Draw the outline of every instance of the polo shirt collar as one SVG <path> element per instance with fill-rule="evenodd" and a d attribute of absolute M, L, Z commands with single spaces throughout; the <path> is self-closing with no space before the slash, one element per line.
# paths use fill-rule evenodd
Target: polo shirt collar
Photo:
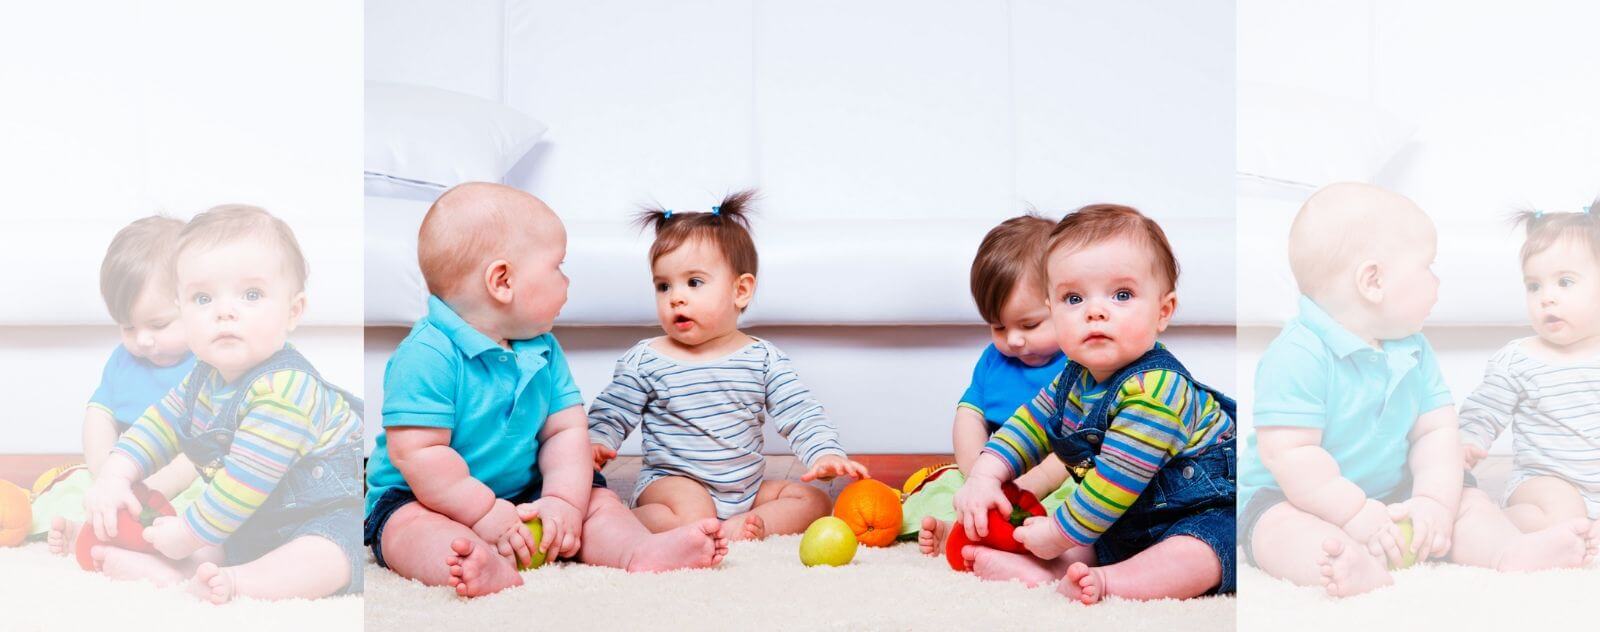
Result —
<path fill-rule="evenodd" d="M 428 301 L 428 312 L 426 320 L 445 334 L 457 348 L 470 358 L 476 358 L 482 354 L 495 351 L 506 352 L 502 347 L 466 322 L 447 304 L 437 297 L 430 294 Z M 543 366 L 550 352 L 549 335 L 541 335 L 531 339 L 511 341 L 512 352 L 520 359 L 531 360 L 536 366 Z"/>
<path fill-rule="evenodd" d="M 1307 328 L 1327 345 L 1338 357 L 1343 358 L 1362 350 L 1371 350 L 1370 345 L 1341 325 L 1310 298 L 1302 295 L 1299 300 L 1299 319 Z"/>

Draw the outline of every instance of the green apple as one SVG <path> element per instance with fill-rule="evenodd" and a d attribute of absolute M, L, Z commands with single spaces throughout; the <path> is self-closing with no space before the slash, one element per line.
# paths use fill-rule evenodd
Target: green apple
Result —
<path fill-rule="evenodd" d="M 815 521 L 807 528 L 801 540 L 799 552 L 800 560 L 807 566 L 825 565 L 832 566 L 842 566 L 850 563 L 856 553 L 858 542 L 853 530 L 841 519 L 831 516 L 826 516 Z"/>
<path fill-rule="evenodd" d="M 1409 518 L 1405 518 L 1397 523 L 1401 536 L 1402 559 L 1398 566 L 1393 567 L 1395 570 L 1407 568 L 1415 564 L 1417 560 L 1417 554 L 1411 550 L 1413 538 L 1413 527 L 1412 522 Z"/>
<path fill-rule="evenodd" d="M 536 517 L 524 523 L 529 533 L 532 545 L 530 548 L 530 562 L 525 566 L 519 566 L 519 570 L 529 570 L 537 568 L 543 564 L 546 560 L 547 554 L 538 552 L 538 546 L 542 536 L 542 524 L 539 518 Z M 556 544 L 552 542 L 552 547 Z"/>

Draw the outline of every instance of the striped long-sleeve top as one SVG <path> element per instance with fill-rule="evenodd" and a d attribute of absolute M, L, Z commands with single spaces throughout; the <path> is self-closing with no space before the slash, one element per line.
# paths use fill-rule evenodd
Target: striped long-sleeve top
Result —
<path fill-rule="evenodd" d="M 1488 363 L 1482 383 L 1464 400 L 1459 415 L 1462 440 L 1487 450 L 1506 426 L 1511 426 L 1513 451 L 1513 474 L 1507 491 L 1514 491 L 1516 484 L 1534 476 L 1555 476 L 1574 484 L 1592 504 L 1600 498 L 1600 360 L 1553 366 L 1528 354 L 1523 345 L 1532 344 L 1527 340 L 1515 340 L 1503 347 Z"/>
<path fill-rule="evenodd" d="M 344 443 L 349 434 L 360 430 L 361 421 L 343 397 L 304 371 L 286 370 L 265 374 L 249 385 L 228 385 L 216 372 L 199 392 L 192 421 L 195 432 L 211 428 L 219 408 L 243 387 L 245 400 L 238 408 L 241 418 L 233 442 L 207 489 L 181 516 L 185 524 L 203 542 L 214 545 L 222 543 L 262 505 L 291 467 L 304 457 L 321 454 Z M 115 443 L 112 451 L 126 455 L 140 467 L 139 480 L 173 460 L 181 451 L 174 424 L 192 419 L 185 407 L 184 393 L 190 378 L 186 379 L 151 407 Z"/>
<path fill-rule="evenodd" d="M 1090 546 L 1132 505 L 1160 469 L 1177 456 L 1198 453 L 1230 436 L 1234 421 L 1226 415 L 1214 397 L 1173 371 L 1154 370 L 1134 375 L 1117 386 L 1101 450 L 1071 496 L 1051 517 L 1061 533 L 1078 546 Z M 1061 385 L 1061 375 L 1023 406 L 990 438 L 983 451 L 1001 458 L 1014 477 L 1030 470 L 1052 451 L 1042 425 L 1054 415 L 1056 388 L 1070 387 L 1061 421 L 1062 435 L 1077 428 L 1088 411 L 1111 390 L 1107 384 L 1097 384 L 1087 370 L 1076 384 Z"/>
<path fill-rule="evenodd" d="M 713 499 L 720 519 L 750 510 L 765 470 L 763 424 L 769 420 L 808 467 L 825 454 L 844 456 L 834 425 L 793 370 L 786 355 L 770 342 L 757 339 L 725 358 L 704 363 L 678 361 L 651 347 L 649 338 L 636 344 L 617 362 L 612 382 L 594 399 L 588 414 L 590 441 L 616 449 L 633 429 L 641 427 L 644 456 L 635 496 L 656 479 L 667 476 L 686 476 L 705 484 Z"/>

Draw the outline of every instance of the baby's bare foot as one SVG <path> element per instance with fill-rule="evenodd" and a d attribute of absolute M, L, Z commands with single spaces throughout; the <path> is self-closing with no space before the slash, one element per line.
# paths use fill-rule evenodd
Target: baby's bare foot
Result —
<path fill-rule="evenodd" d="M 968 549 L 971 549 L 970 566 L 978 577 L 989 580 L 1002 581 L 1017 580 L 1030 587 L 1036 586 L 1053 581 L 1062 574 L 1052 561 L 1041 560 L 1030 555 L 1022 555 L 980 546 L 965 546 L 963 550 L 963 558 L 968 559 Z"/>
<path fill-rule="evenodd" d="M 926 516 L 922 520 L 918 535 L 918 546 L 922 554 L 929 556 L 938 556 L 944 554 L 945 543 L 950 531 L 952 523 L 939 520 L 931 516 Z"/>
<path fill-rule="evenodd" d="M 1329 596 L 1342 597 L 1364 593 L 1394 583 L 1385 563 L 1358 549 L 1346 549 L 1345 544 L 1342 540 L 1330 538 L 1323 543 L 1324 556 L 1319 561 L 1324 587 Z"/>
<path fill-rule="evenodd" d="M 513 565 L 504 558 L 486 547 L 480 547 L 468 539 L 458 538 L 450 543 L 452 554 L 446 560 L 450 575 L 448 582 L 461 597 L 473 597 L 491 594 L 510 587 L 522 585 L 523 581 Z"/>
<path fill-rule="evenodd" d="M 726 556 L 728 548 L 727 540 L 721 533 L 721 524 L 715 519 L 706 519 L 699 522 L 646 537 L 629 555 L 624 566 L 630 572 L 656 572 L 687 568 L 703 568 L 715 566 Z"/>
<path fill-rule="evenodd" d="M 189 583 L 188 588 L 190 593 L 200 599 L 215 604 L 221 604 L 226 603 L 234 597 L 235 585 L 234 578 L 228 570 L 220 568 L 215 564 L 210 562 L 206 562 L 199 565 Z"/>
<path fill-rule="evenodd" d="M 1087 605 L 1098 603 L 1107 594 L 1106 581 L 1102 569 L 1089 566 L 1081 561 L 1070 565 L 1057 588 L 1057 592 L 1070 599 L 1075 600 Z"/>
<path fill-rule="evenodd" d="M 1585 552 L 1583 563 L 1586 566 L 1590 565 L 1600 553 L 1600 520 L 1588 521 L 1588 526 L 1583 535 L 1585 542 Z"/>
<path fill-rule="evenodd" d="M 97 545 L 90 548 L 90 553 L 96 567 L 109 577 L 119 580 L 141 580 L 150 581 L 160 587 L 170 586 L 178 583 L 185 579 L 182 573 L 173 566 L 171 561 L 155 555 L 129 550 L 107 545 Z"/>
<path fill-rule="evenodd" d="M 722 537 L 730 541 L 749 540 L 755 541 L 763 539 L 767 534 L 764 521 L 760 516 L 753 513 L 748 513 L 740 517 L 724 522 L 721 531 Z"/>
<path fill-rule="evenodd" d="M 1571 522 L 1524 534 L 1513 539 L 1501 554 L 1496 563 L 1497 570 L 1508 572 L 1520 572 L 1556 568 L 1576 567 L 1583 564 L 1589 547 L 1586 537 L 1589 531 L 1586 521 L 1575 520 Z"/>
<path fill-rule="evenodd" d="M 51 526 L 47 536 L 48 549 L 52 553 L 58 555 L 69 555 L 73 550 L 82 524 L 67 520 L 63 517 L 58 516 L 52 519 Z"/>

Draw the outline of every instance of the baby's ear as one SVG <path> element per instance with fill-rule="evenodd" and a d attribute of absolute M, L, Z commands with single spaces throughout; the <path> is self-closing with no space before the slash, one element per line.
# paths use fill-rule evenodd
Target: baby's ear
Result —
<path fill-rule="evenodd" d="M 1162 297 L 1158 306 L 1158 333 L 1163 332 L 1167 329 L 1175 312 L 1177 303 L 1176 294 L 1175 289 L 1167 293 Z"/>
<path fill-rule="evenodd" d="M 297 327 L 299 319 L 303 316 L 306 304 L 306 295 L 303 289 L 294 295 L 289 304 L 290 316 L 288 326 L 288 330 L 292 332 Z"/>
<path fill-rule="evenodd" d="M 501 304 L 509 304 L 513 298 L 513 294 L 511 286 L 511 268 L 508 261 L 501 259 L 496 259 L 488 264 L 484 270 L 482 279 L 487 293 L 495 301 Z"/>
<path fill-rule="evenodd" d="M 1376 260 L 1363 260 L 1355 269 L 1354 273 L 1357 293 L 1363 300 L 1374 304 L 1381 303 L 1383 299 L 1383 282 L 1381 266 Z"/>
<path fill-rule="evenodd" d="M 747 273 L 740 275 L 735 282 L 735 304 L 742 311 L 746 308 L 753 299 L 754 292 L 756 287 L 756 279 L 754 275 Z"/>

